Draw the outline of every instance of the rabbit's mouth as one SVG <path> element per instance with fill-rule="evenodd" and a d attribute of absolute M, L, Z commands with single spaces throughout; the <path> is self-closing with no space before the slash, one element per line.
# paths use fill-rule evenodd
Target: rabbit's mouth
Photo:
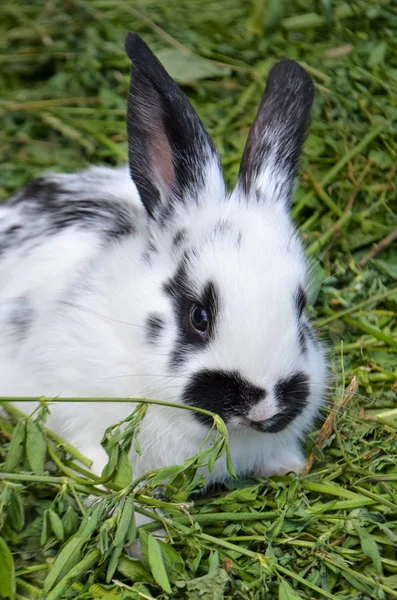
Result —
<path fill-rule="evenodd" d="M 232 417 L 228 420 L 227 424 L 229 429 L 239 430 L 243 430 L 252 429 L 261 432 L 265 432 L 267 423 L 271 419 L 263 421 L 256 421 L 249 418 L 244 414 L 240 413 Z"/>
<path fill-rule="evenodd" d="M 266 433 L 278 433 L 284 430 L 299 413 L 296 413 L 291 420 L 291 415 L 284 412 L 280 412 L 272 417 L 264 421 L 258 422 L 252 422 L 251 427 L 256 430 Z"/>
<path fill-rule="evenodd" d="M 288 415 L 282 412 L 279 412 L 267 419 L 259 421 L 253 420 L 242 414 L 239 414 L 237 418 L 232 420 L 229 424 L 234 429 L 252 429 L 259 432 L 266 433 L 279 433 L 289 425 L 291 421 L 290 415 Z"/>
<path fill-rule="evenodd" d="M 252 421 L 250 423 L 250 427 L 255 430 L 261 432 L 266 432 L 267 430 L 267 421 L 256 422 Z"/>

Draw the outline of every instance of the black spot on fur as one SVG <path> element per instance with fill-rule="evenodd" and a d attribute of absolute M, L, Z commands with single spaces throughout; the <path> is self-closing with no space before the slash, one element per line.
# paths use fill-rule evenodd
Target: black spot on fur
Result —
<path fill-rule="evenodd" d="M 152 344 L 156 344 L 156 343 L 160 337 L 164 327 L 164 323 L 162 319 L 157 315 L 153 314 L 149 315 L 146 321 L 147 334 L 147 338 L 148 342 Z"/>
<path fill-rule="evenodd" d="M 152 240 L 150 240 L 148 244 L 148 249 L 151 254 L 157 253 L 158 251 L 157 247 L 156 246 Z"/>
<path fill-rule="evenodd" d="M 177 368 L 188 358 L 191 351 L 203 349 L 213 339 L 216 327 L 216 321 L 219 308 L 219 300 L 217 290 L 214 283 L 208 282 L 200 295 L 195 294 L 187 273 L 187 262 L 185 258 L 181 263 L 174 277 L 164 284 L 163 288 L 166 293 L 172 300 L 174 312 L 178 328 L 178 335 L 175 347 L 172 354 L 171 361 L 171 368 Z M 208 333 L 206 337 L 201 336 L 190 324 L 190 311 L 194 303 L 204 307 L 207 312 L 209 320 Z"/>
<path fill-rule="evenodd" d="M 0 254 L 9 248 L 14 247 L 18 243 L 18 239 L 19 233 L 21 229 L 21 225 L 15 224 L 6 229 L 4 232 L 0 232 Z"/>
<path fill-rule="evenodd" d="M 265 397 L 266 393 L 264 389 L 253 385 L 243 378 L 236 372 L 227 372 L 219 370 L 203 370 L 194 375 L 185 389 L 183 395 L 183 403 L 217 413 L 226 422 L 234 416 L 247 414 L 256 403 Z M 206 415 L 199 413 L 194 413 L 194 416 L 201 422 L 207 425 L 212 425 L 213 419 Z"/>
<path fill-rule="evenodd" d="M 7 236 L 11 235 L 15 235 L 21 228 L 21 225 L 16 224 L 9 227 L 9 228 L 5 230 L 4 234 Z"/>
<path fill-rule="evenodd" d="M 213 231 L 214 235 L 224 235 L 232 230 L 232 226 L 231 222 L 226 219 L 220 219 L 216 224 Z"/>
<path fill-rule="evenodd" d="M 212 230 L 210 234 L 213 238 L 217 238 L 218 236 L 222 237 L 226 236 L 231 239 L 235 238 L 235 242 L 237 247 L 241 247 L 242 231 L 234 229 L 233 224 L 227 219 L 220 219 L 215 225 Z"/>
<path fill-rule="evenodd" d="M 307 347 L 306 338 L 304 330 L 304 327 L 302 323 L 298 323 L 298 341 L 302 354 L 306 354 L 307 352 Z"/>
<path fill-rule="evenodd" d="M 172 246 L 175 248 L 180 248 L 185 241 L 186 241 L 186 237 L 187 235 L 186 230 L 180 229 L 182 230 L 177 231 L 173 238 L 172 242 Z"/>
<path fill-rule="evenodd" d="M 295 296 L 295 304 L 297 313 L 299 319 L 302 315 L 303 311 L 307 304 L 307 297 L 305 292 L 301 286 L 299 286 Z"/>
<path fill-rule="evenodd" d="M 310 388 L 308 376 L 301 371 L 288 378 L 281 379 L 275 387 L 275 393 L 278 404 L 281 411 L 265 423 L 266 431 L 272 433 L 278 433 L 287 427 L 297 416 L 301 414 L 304 409 L 307 405 Z"/>
<path fill-rule="evenodd" d="M 306 337 L 310 338 L 312 344 L 316 346 L 317 344 L 317 340 L 316 336 L 313 331 L 311 327 L 306 323 L 302 323 L 302 329 Z"/>
<path fill-rule="evenodd" d="M 148 264 L 150 264 L 153 256 L 154 255 L 158 253 L 158 250 L 156 246 L 152 240 L 149 240 L 146 249 L 143 254 L 143 261 Z"/>
<path fill-rule="evenodd" d="M 12 329 L 14 337 L 21 341 L 25 338 L 26 334 L 31 325 L 34 314 L 34 310 L 28 297 L 24 296 L 19 296 L 12 301 L 13 306 L 9 318 L 9 322 Z"/>
<path fill-rule="evenodd" d="M 122 204 L 110 198 L 103 198 L 91 196 L 82 196 L 73 189 L 69 190 L 67 180 L 59 181 L 43 178 L 39 178 L 30 183 L 23 192 L 10 199 L 8 203 L 15 206 L 20 205 L 26 221 L 45 219 L 45 235 L 53 235 L 66 228 L 75 226 L 84 229 L 103 232 L 107 239 L 112 239 L 135 234 L 135 227 L 136 211 L 134 207 L 127 204 Z M 20 234 L 23 239 L 22 230 Z"/>

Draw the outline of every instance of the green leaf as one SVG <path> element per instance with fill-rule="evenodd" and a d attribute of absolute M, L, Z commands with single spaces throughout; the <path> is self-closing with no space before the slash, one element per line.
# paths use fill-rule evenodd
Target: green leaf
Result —
<path fill-rule="evenodd" d="M 115 536 L 113 541 L 113 545 L 116 546 L 123 545 L 134 523 L 134 498 L 130 496 L 124 500 L 124 503 L 121 510 L 121 514 L 119 522 L 117 527 Z M 132 543 L 133 539 L 129 542 Z"/>
<path fill-rule="evenodd" d="M 232 477 L 237 480 L 237 477 L 232 460 L 231 455 L 231 454 L 228 444 L 225 451 L 226 455 L 226 462 L 227 470 L 231 477 Z"/>
<path fill-rule="evenodd" d="M 124 450 L 120 450 L 118 458 L 116 474 L 112 480 L 111 485 L 114 489 L 120 490 L 126 487 L 131 484 L 133 474 L 131 462 L 127 454 Z"/>
<path fill-rule="evenodd" d="M 159 543 L 153 535 L 149 534 L 148 537 L 148 559 L 152 574 L 154 579 L 159 586 L 167 593 L 171 594 L 172 592 L 169 581 L 168 576 L 164 564 L 163 558 L 160 547 Z"/>
<path fill-rule="evenodd" d="M 394 589 L 392 590 L 397 590 L 397 574 L 395 574 L 390 576 L 382 578 L 382 583 L 390 588 Z"/>
<path fill-rule="evenodd" d="M 43 546 L 45 545 L 50 535 L 50 526 L 48 510 L 45 510 L 43 516 L 42 528 L 41 530 L 40 545 Z"/>
<path fill-rule="evenodd" d="M 26 420 L 20 420 L 14 429 L 11 443 L 8 451 L 6 460 L 3 466 L 3 472 L 13 472 L 20 463 L 23 457 L 25 444 L 26 434 Z"/>
<path fill-rule="evenodd" d="M 305 155 L 312 157 L 320 156 L 324 153 L 325 149 L 325 143 L 323 137 L 311 133 L 308 138 L 305 144 L 304 151 Z"/>
<path fill-rule="evenodd" d="M 85 541 L 89 540 L 103 518 L 104 512 L 104 508 L 103 504 L 97 504 L 90 513 L 86 513 L 81 523 L 77 533 L 79 538 L 81 538 Z"/>
<path fill-rule="evenodd" d="M 89 587 L 88 594 L 89 592 L 89 598 L 95 600 L 121 600 L 122 596 L 121 597 L 118 589 L 108 589 L 103 586 L 99 584 L 94 584 Z"/>
<path fill-rule="evenodd" d="M 149 561 L 148 558 L 148 540 L 149 534 L 147 531 L 140 527 L 138 530 L 139 542 L 140 549 L 145 567 L 149 569 L 150 567 Z"/>
<path fill-rule="evenodd" d="M 367 595 L 368 598 L 373 598 L 374 588 L 377 585 L 374 581 L 372 587 L 369 583 L 364 582 L 356 577 L 351 573 L 347 571 L 343 571 L 343 576 L 350 584 L 353 588 Z"/>
<path fill-rule="evenodd" d="M 99 532 L 99 547 L 102 555 L 103 555 L 107 554 L 109 547 L 110 543 L 109 545 L 110 531 L 112 530 L 112 526 L 108 519 L 101 526 Z"/>
<path fill-rule="evenodd" d="M 230 503 L 251 503 L 255 501 L 258 495 L 258 485 L 252 486 L 247 486 L 247 484 L 244 488 L 240 488 L 233 490 L 229 492 L 224 496 L 222 496 L 214 501 L 215 504 L 220 504 L 222 505 Z"/>
<path fill-rule="evenodd" d="M 214 550 L 212 550 L 209 557 L 208 562 L 209 563 L 208 570 L 209 573 L 216 572 L 219 568 L 219 563 L 220 563 L 218 551 Z"/>
<path fill-rule="evenodd" d="M 13 492 L 10 499 L 9 512 L 10 520 L 13 527 L 19 533 L 23 528 L 25 519 L 24 518 L 24 510 L 22 502 L 18 493 Z"/>
<path fill-rule="evenodd" d="M 397 280 L 397 258 L 396 256 L 395 260 L 390 261 L 386 261 L 382 259 L 373 259 L 373 262 L 384 272 L 392 278 Z"/>
<path fill-rule="evenodd" d="M 219 66 L 206 59 L 189 52 L 184 53 L 174 48 L 168 48 L 159 51 L 156 55 L 170 75 L 177 83 L 184 84 L 209 78 L 222 77 L 230 73 L 230 69 Z"/>
<path fill-rule="evenodd" d="M 262 37 L 264 35 L 265 7 L 266 3 L 262 0 L 253 0 L 252 5 L 251 12 L 246 25 L 248 32 Z"/>
<path fill-rule="evenodd" d="M 104 478 L 110 477 L 117 467 L 118 455 L 119 450 L 117 445 L 109 445 L 107 438 L 106 437 L 102 444 L 109 457 L 108 461 L 102 470 L 101 477 Z"/>
<path fill-rule="evenodd" d="M 160 483 L 173 477 L 184 471 L 184 466 L 173 465 L 171 466 L 162 468 L 151 480 L 151 484 L 154 487 L 160 484 Z"/>
<path fill-rule="evenodd" d="M 79 537 L 72 537 L 63 547 L 57 556 L 56 560 L 45 580 L 44 585 L 44 591 L 47 592 L 52 589 L 55 584 L 59 580 L 75 566 L 79 561 L 82 548 L 85 540 Z"/>
<path fill-rule="evenodd" d="M 225 570 L 220 568 L 215 571 L 201 577 L 188 581 L 186 585 L 189 600 L 223 600 L 224 596 L 224 590 L 229 578 Z"/>
<path fill-rule="evenodd" d="M 106 576 L 106 583 L 110 583 L 113 577 L 115 571 L 117 567 L 119 559 L 123 551 L 124 544 L 122 543 L 118 546 L 114 547 L 113 552 L 109 561 Z"/>
<path fill-rule="evenodd" d="M 62 579 L 51 592 L 47 596 L 46 600 L 57 600 L 64 595 L 63 593 L 72 580 L 79 578 L 87 571 L 91 569 L 98 561 L 100 557 L 100 553 L 99 550 L 93 550 L 85 555 L 84 558 L 69 570 Z"/>
<path fill-rule="evenodd" d="M 0 536 L 0 598 L 8 599 L 12 600 L 15 596 L 15 570 L 12 555 L 4 539 Z"/>
<path fill-rule="evenodd" d="M 129 580 L 129 581 L 134 582 L 139 581 L 151 583 L 153 579 L 150 573 L 145 569 L 140 560 L 128 557 L 123 554 L 119 559 L 117 566 L 117 570 Z"/>
<path fill-rule="evenodd" d="M 378 573 L 383 574 L 381 559 L 377 543 L 373 539 L 370 534 L 366 529 L 355 524 L 355 528 L 358 535 L 360 539 L 362 550 L 365 555 L 366 556 L 371 559 L 374 566 Z"/>
<path fill-rule="evenodd" d="M 265 14 L 264 18 L 265 30 L 267 34 L 269 34 L 277 29 L 280 25 L 283 17 L 284 11 L 283 3 L 279 0 L 268 0 L 265 4 Z"/>
<path fill-rule="evenodd" d="M 279 600 L 300 600 L 300 596 L 298 596 L 294 590 L 290 585 L 285 579 L 282 579 L 279 586 L 279 594 L 278 596 Z"/>
<path fill-rule="evenodd" d="M 51 528 L 53 532 L 59 541 L 63 541 L 65 536 L 64 534 L 64 530 L 62 522 L 60 518 L 54 510 L 50 509 L 48 512 Z"/>
<path fill-rule="evenodd" d="M 283 528 L 285 516 L 285 512 L 281 512 L 280 516 L 272 522 L 272 524 L 267 528 L 266 532 L 266 536 L 269 540 L 273 540 L 278 537 Z"/>
<path fill-rule="evenodd" d="M 157 540 L 160 547 L 164 563 L 165 568 L 170 582 L 173 583 L 177 580 L 184 576 L 185 572 L 185 567 L 184 562 L 182 558 L 177 551 L 173 547 L 166 543 L 161 540 Z"/>
<path fill-rule="evenodd" d="M 78 517 L 72 506 L 69 506 L 65 514 L 62 519 L 63 529 L 64 527 L 65 538 L 67 539 L 77 531 L 79 523 Z"/>
<path fill-rule="evenodd" d="M 31 470 L 35 473 L 40 474 L 44 472 L 44 468 L 47 449 L 47 446 L 45 438 L 40 426 L 32 420 L 27 420 L 26 427 L 26 456 Z"/>
<path fill-rule="evenodd" d="M 370 161 L 375 163 L 380 169 L 384 170 L 388 168 L 393 164 L 393 160 L 389 154 L 381 149 L 372 149 L 369 153 L 368 157 Z"/>
<path fill-rule="evenodd" d="M 368 67 L 375 67 L 384 63 L 387 49 L 387 41 L 380 41 L 371 52 L 368 59 Z"/>

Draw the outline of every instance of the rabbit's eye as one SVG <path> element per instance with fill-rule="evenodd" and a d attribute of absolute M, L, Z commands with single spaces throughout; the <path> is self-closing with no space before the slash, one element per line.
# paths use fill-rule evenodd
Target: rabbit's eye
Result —
<path fill-rule="evenodd" d="M 190 322 L 193 328 L 197 330 L 201 335 L 205 334 L 208 328 L 209 320 L 207 312 L 202 306 L 197 305 L 193 305 L 190 312 Z"/>

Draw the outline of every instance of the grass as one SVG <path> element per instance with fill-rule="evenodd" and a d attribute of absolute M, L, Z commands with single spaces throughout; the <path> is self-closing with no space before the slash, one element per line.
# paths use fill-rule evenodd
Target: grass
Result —
<path fill-rule="evenodd" d="M 46 405 L 27 423 L 9 408 L 10 419 L 1 418 L 0 457 L 0 597 L 64 599 L 231 598 L 256 599 L 389 599 L 397 597 L 397 165 L 397 0 L 358 0 L 346 3 L 335 0 L 222 0 L 115 1 L 111 0 L 3 0 L 0 6 L 0 200 L 46 170 L 73 171 L 93 163 L 121 164 L 126 158 L 125 112 L 129 65 L 122 44 L 127 29 L 138 31 L 159 55 L 184 88 L 219 148 L 229 183 L 235 180 L 244 143 L 271 66 L 280 56 L 297 59 L 312 74 L 317 90 L 314 114 L 292 212 L 313 260 L 314 288 L 310 313 L 329 346 L 334 375 L 329 419 L 309 441 L 308 471 L 300 478 L 240 482 L 224 493 L 205 498 L 191 496 L 199 484 L 193 477 L 198 464 L 215 458 L 227 448 L 224 426 L 216 420 L 217 441 L 210 454 L 197 456 L 181 468 L 153 474 L 146 480 L 134 481 L 125 456 L 146 406 L 141 402 L 127 424 L 127 436 L 112 428 L 105 439 L 110 459 L 105 492 L 89 471 L 89 461 L 43 427 Z M 164 525 L 173 544 L 165 545 L 151 535 L 152 523 L 140 529 L 144 562 L 125 557 L 124 546 L 136 537 L 134 507 Z M 83 501 L 88 494 L 99 498 L 90 509 Z M 161 499 L 153 490 L 160 483 L 164 484 Z"/>

